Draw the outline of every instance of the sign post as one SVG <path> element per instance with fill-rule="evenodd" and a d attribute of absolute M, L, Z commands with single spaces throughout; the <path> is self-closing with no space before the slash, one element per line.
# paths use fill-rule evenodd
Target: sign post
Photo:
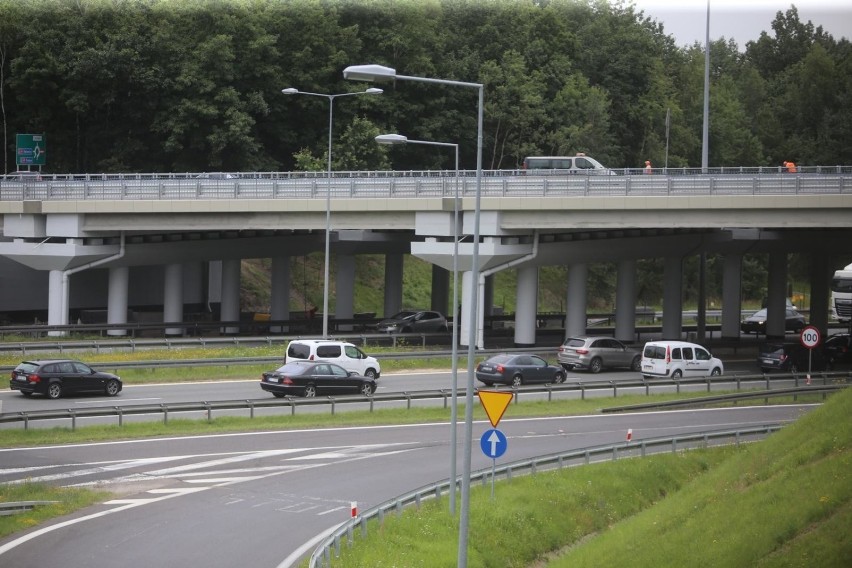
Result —
<path fill-rule="evenodd" d="M 820 344 L 821 338 L 820 332 L 818 328 L 809 325 L 802 329 L 800 336 L 800 341 L 803 346 L 808 349 L 809 357 L 808 365 L 807 384 L 810 384 L 812 361 L 812 357 L 813 349 L 817 347 Z"/>
<path fill-rule="evenodd" d="M 504 413 L 514 396 L 512 392 L 500 391 L 487 391 L 481 390 L 477 393 L 493 428 L 485 432 L 480 439 L 480 445 L 483 452 L 486 456 L 492 458 L 491 496 L 493 500 L 495 479 L 496 459 L 504 454 L 507 448 L 507 438 L 501 431 L 496 428 Z"/>

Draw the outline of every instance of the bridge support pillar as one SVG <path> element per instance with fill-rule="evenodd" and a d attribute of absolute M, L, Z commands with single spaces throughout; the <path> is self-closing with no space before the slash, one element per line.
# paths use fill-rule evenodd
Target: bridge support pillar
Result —
<path fill-rule="evenodd" d="M 403 254 L 394 253 L 385 255 L 385 280 L 384 303 L 384 317 L 389 317 L 399 312 L 402 308 L 403 274 Z"/>
<path fill-rule="evenodd" d="M 724 255 L 723 266 L 721 335 L 723 339 L 738 339 L 740 335 L 740 327 L 742 308 L 742 294 L 741 290 L 742 272 L 742 254 L 734 253 Z"/>
<path fill-rule="evenodd" d="M 354 298 L 356 258 L 352 255 L 337 254 L 336 258 L 337 266 L 337 274 L 335 286 L 335 310 L 334 314 L 336 319 L 352 319 L 354 315 Z M 351 331 L 353 327 L 351 324 L 337 326 L 339 331 Z"/>
<path fill-rule="evenodd" d="M 575 264 L 568 267 L 568 287 L 566 299 L 566 311 L 565 338 L 577 335 L 585 335 L 587 328 L 587 288 L 588 266 L 585 264 Z"/>
<path fill-rule="evenodd" d="M 430 300 L 430 310 L 437 311 L 450 317 L 455 316 L 451 312 L 449 305 L 449 289 L 451 274 L 447 269 L 437 265 L 432 265 L 431 295 Z"/>
<path fill-rule="evenodd" d="M 516 347 L 535 347 L 539 275 L 539 270 L 537 266 L 526 264 L 518 267 L 517 272 L 516 307 L 514 343 Z"/>
<path fill-rule="evenodd" d="M 122 324 L 127 323 L 129 274 L 130 267 L 114 267 L 109 268 L 107 318 L 108 324 Z M 127 329 L 110 329 L 106 331 L 108 336 L 127 336 Z"/>
<path fill-rule="evenodd" d="M 49 297 L 48 308 L 48 325 L 67 325 L 68 315 L 67 309 L 63 309 L 67 304 L 68 290 L 62 287 L 63 270 L 50 270 L 48 280 L 48 293 Z M 59 331 L 49 331 L 47 336 L 63 336 L 65 332 Z"/>
<path fill-rule="evenodd" d="M 636 260 L 623 260 L 618 263 L 616 290 L 615 325 L 615 338 L 624 342 L 632 342 L 635 336 L 636 296 Z"/>
<path fill-rule="evenodd" d="M 165 266 L 164 276 L 163 309 L 163 319 L 164 323 L 183 321 L 184 296 L 183 283 L 183 266 L 179 263 L 173 263 Z M 184 331 L 181 327 L 171 327 L 165 329 L 165 336 L 171 336 L 182 335 Z"/>
<path fill-rule="evenodd" d="M 270 319 L 274 321 L 283 320 L 288 320 L 290 317 L 289 305 L 290 295 L 290 256 L 279 256 L 271 258 L 271 273 L 270 277 L 271 293 Z M 274 333 L 284 333 L 289 331 L 288 326 L 271 326 L 270 331 Z"/>
<path fill-rule="evenodd" d="M 677 340 L 682 339 L 683 300 L 682 295 L 682 257 L 667 257 L 664 261 L 664 287 L 663 310 L 662 339 Z"/>
<path fill-rule="evenodd" d="M 787 287 L 787 251 L 777 252 L 769 252 L 767 292 L 768 290 L 766 332 L 767 338 L 781 338 L 785 337 L 786 303 L 785 299 Z"/>
<path fill-rule="evenodd" d="M 833 270 L 829 261 L 828 255 L 823 252 L 816 252 L 810 256 L 810 291 L 809 322 L 820 330 L 823 340 L 827 335 L 828 326 L 829 296 L 830 281 L 833 275 Z"/>
<path fill-rule="evenodd" d="M 240 259 L 228 259 L 222 261 L 221 298 L 220 317 L 220 321 L 225 322 L 237 322 L 240 318 L 240 277 L 241 263 Z M 239 327 L 231 326 L 220 327 L 220 332 L 227 335 L 239 333 Z"/>

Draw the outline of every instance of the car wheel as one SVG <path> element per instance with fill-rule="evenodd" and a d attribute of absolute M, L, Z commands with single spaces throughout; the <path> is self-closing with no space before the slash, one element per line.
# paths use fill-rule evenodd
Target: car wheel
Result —
<path fill-rule="evenodd" d="M 637 355 L 632 361 L 630 366 L 630 370 L 633 371 L 637 372 L 641 370 L 641 356 Z"/>
<path fill-rule="evenodd" d="M 717 368 L 713 368 L 711 372 L 711 376 L 713 377 L 717 377 L 721 375 L 722 374 L 721 369 Z"/>
<path fill-rule="evenodd" d="M 561 372 L 562 371 L 557 371 L 554 376 L 554 378 L 553 382 L 556 384 L 560 384 L 564 382 L 565 380 L 565 373 Z"/>
<path fill-rule="evenodd" d="M 368 383 L 364 383 L 360 388 L 360 393 L 365 396 L 370 396 L 374 391 L 374 386 Z"/>
<path fill-rule="evenodd" d="M 305 387 L 303 396 L 307 398 L 312 398 L 316 397 L 316 387 L 313 385 L 309 385 Z"/>
<path fill-rule="evenodd" d="M 603 366 L 601 358 L 596 357 L 590 362 L 589 367 L 589 371 L 594 374 L 598 373 L 602 370 Z"/>
<path fill-rule="evenodd" d="M 672 372 L 672 378 L 674 379 L 678 379 L 682 378 L 682 371 L 679 369 L 677 369 Z"/>
<path fill-rule="evenodd" d="M 119 393 L 120 389 L 120 383 L 116 380 L 109 380 L 106 385 L 105 392 L 107 396 L 115 396 Z"/>
<path fill-rule="evenodd" d="M 49 385 L 47 391 L 47 396 L 52 399 L 57 399 L 61 397 L 62 393 L 62 387 L 60 383 L 54 382 Z"/>
<path fill-rule="evenodd" d="M 284 398 L 286 395 L 284 393 L 276 392 L 272 392 L 273 396 L 277 398 Z"/>
<path fill-rule="evenodd" d="M 523 384 L 523 379 L 522 375 L 518 374 L 517 374 L 513 376 L 512 381 L 512 386 L 517 387 L 522 386 Z"/>
<path fill-rule="evenodd" d="M 372 379 L 376 379 L 377 375 L 375 369 L 369 368 L 365 371 L 364 376 L 365 376 Z"/>

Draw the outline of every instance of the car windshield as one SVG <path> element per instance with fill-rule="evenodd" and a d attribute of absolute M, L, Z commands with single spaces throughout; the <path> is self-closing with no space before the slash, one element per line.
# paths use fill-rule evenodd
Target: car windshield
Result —
<path fill-rule="evenodd" d="M 414 316 L 417 312 L 409 311 L 402 311 L 389 318 L 390 319 L 403 319 Z"/>
<path fill-rule="evenodd" d="M 765 309 L 761 309 L 750 316 L 751 318 L 758 319 L 766 319 L 767 314 L 767 310 Z"/>
<path fill-rule="evenodd" d="M 278 368 L 275 372 L 283 374 L 295 375 L 302 374 L 308 366 L 298 363 L 288 363 Z"/>

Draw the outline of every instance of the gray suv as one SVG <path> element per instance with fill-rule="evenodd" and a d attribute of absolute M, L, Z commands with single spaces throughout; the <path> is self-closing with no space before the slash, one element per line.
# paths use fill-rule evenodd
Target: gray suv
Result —
<path fill-rule="evenodd" d="M 558 350 L 558 361 L 565 370 L 580 369 L 587 369 L 594 374 L 605 368 L 621 367 L 636 371 L 641 371 L 641 353 L 637 350 L 628 346 L 613 338 L 590 336 L 581 336 L 567 338 Z"/>

